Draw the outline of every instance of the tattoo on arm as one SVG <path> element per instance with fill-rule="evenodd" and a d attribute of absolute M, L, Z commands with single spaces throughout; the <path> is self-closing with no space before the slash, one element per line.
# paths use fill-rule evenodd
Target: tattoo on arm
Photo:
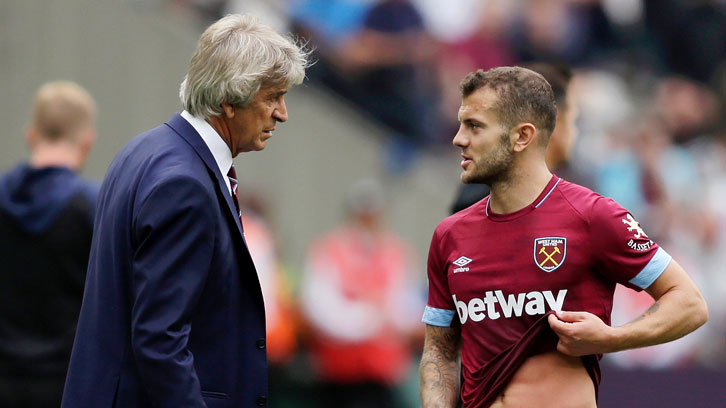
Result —
<path fill-rule="evenodd" d="M 460 335 L 460 328 L 439 327 L 427 325 L 425 343 L 420 368 L 420 391 L 423 408 L 452 408 L 456 406 L 459 394 L 459 380 L 460 376 L 459 363 Z"/>
<path fill-rule="evenodd" d="M 660 305 L 658 301 L 657 301 L 651 305 L 642 315 L 633 321 L 633 322 L 637 322 L 654 313 L 659 309 Z"/>

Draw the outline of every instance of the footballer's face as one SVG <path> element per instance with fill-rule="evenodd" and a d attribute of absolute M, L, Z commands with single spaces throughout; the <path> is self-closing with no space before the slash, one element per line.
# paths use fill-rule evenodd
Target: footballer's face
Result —
<path fill-rule="evenodd" d="M 460 126 L 456 135 L 453 140 L 453 144 L 461 149 L 461 166 L 463 170 L 460 177 L 463 183 L 492 184 L 507 180 L 513 164 L 514 152 L 511 145 L 509 131 L 499 120 L 493 108 L 498 97 L 495 91 L 486 87 L 477 90 L 463 99 L 458 115 Z"/>
<path fill-rule="evenodd" d="M 223 137 L 229 146 L 233 157 L 243 152 L 264 150 L 267 140 L 271 138 L 277 122 L 284 122 L 288 119 L 288 115 L 284 98 L 288 87 L 280 85 L 262 87 L 255 95 L 251 103 L 244 107 L 240 107 L 223 104 L 224 111 L 222 117 L 228 130 L 227 137 Z"/>

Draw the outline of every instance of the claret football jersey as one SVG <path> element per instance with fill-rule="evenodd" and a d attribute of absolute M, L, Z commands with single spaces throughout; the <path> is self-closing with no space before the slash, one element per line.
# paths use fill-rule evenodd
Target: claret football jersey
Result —
<path fill-rule="evenodd" d="M 671 261 L 671 257 L 648 237 L 631 214 L 611 199 L 603 197 L 583 187 L 553 176 L 538 198 L 529 206 L 511 214 L 495 214 L 489 209 L 488 198 L 443 220 L 435 230 L 430 248 L 428 262 L 429 294 L 422 321 L 430 325 L 461 328 L 462 342 L 461 354 L 464 378 L 462 396 L 465 406 L 473 406 L 476 401 L 467 401 L 477 384 L 472 376 L 500 353 L 520 340 L 526 332 L 550 310 L 590 311 L 609 325 L 615 284 L 620 283 L 636 290 L 646 289 L 659 276 Z"/>

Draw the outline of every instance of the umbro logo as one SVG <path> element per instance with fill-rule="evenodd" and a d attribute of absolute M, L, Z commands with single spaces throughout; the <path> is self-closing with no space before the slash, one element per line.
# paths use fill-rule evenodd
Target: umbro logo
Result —
<path fill-rule="evenodd" d="M 462 256 L 451 263 L 456 264 L 459 268 L 454 269 L 453 272 L 454 273 L 469 271 L 469 267 L 463 267 L 473 261 L 469 258 L 464 256 Z"/>
<path fill-rule="evenodd" d="M 453 261 L 454 264 L 460 267 L 462 267 L 466 265 L 471 262 L 473 260 L 467 257 L 463 256 L 457 259 L 458 260 Z"/>

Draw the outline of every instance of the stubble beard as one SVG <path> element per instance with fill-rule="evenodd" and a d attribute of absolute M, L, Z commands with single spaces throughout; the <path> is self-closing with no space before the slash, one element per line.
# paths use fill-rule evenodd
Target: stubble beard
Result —
<path fill-rule="evenodd" d="M 503 133 L 499 139 L 499 143 L 492 153 L 479 159 L 479 160 L 473 163 L 475 170 L 471 173 L 462 172 L 461 179 L 464 184 L 485 184 L 491 187 L 497 184 L 505 183 L 509 178 L 513 164 L 514 152 L 508 147 L 509 140 L 508 133 Z"/>

